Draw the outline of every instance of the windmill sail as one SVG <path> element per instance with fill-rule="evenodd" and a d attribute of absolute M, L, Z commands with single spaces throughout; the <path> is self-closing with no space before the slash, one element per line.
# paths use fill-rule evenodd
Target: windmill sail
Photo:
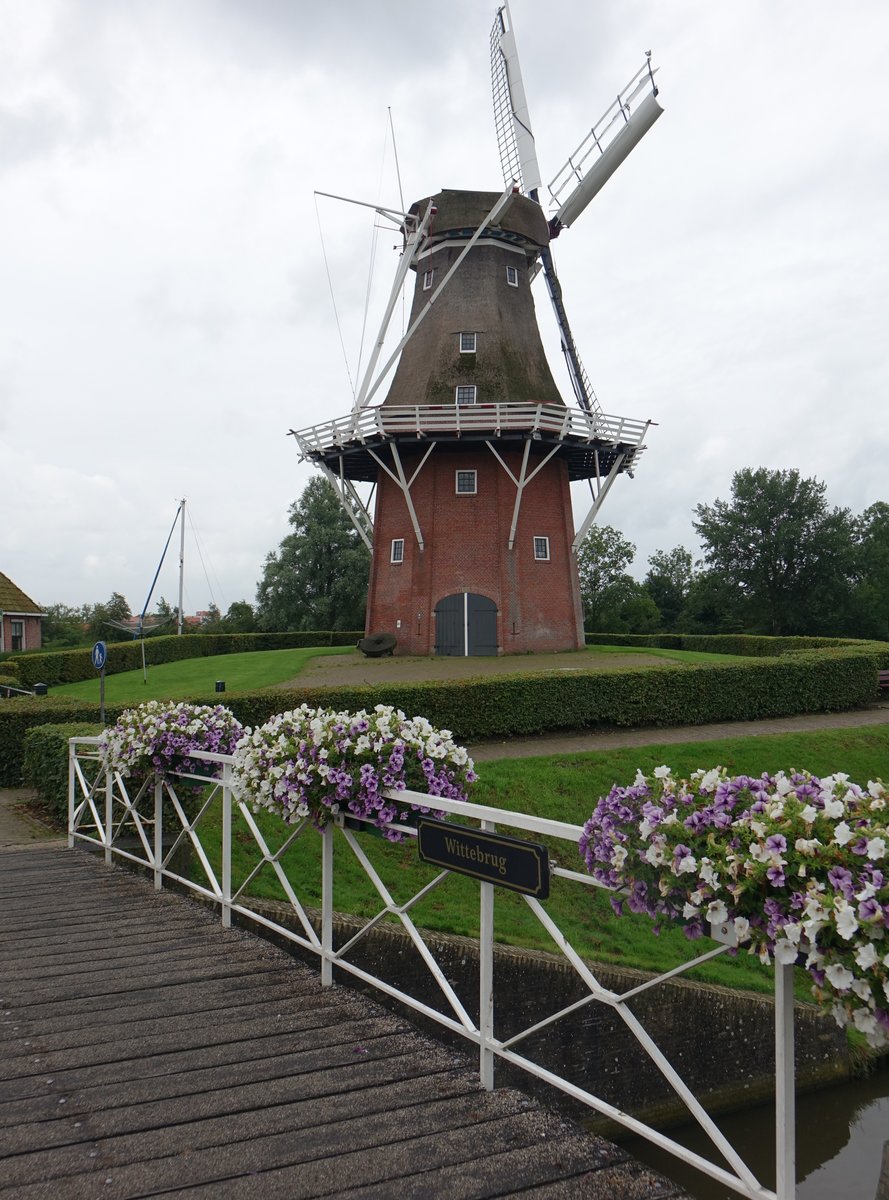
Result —
<path fill-rule="evenodd" d="M 515 181 L 525 194 L 535 199 L 541 184 L 535 146 L 508 4 L 498 10 L 491 33 L 491 62 L 495 126 L 505 185 Z"/>
<path fill-rule="evenodd" d="M 657 102 L 658 89 L 655 85 L 649 50 L 644 64 L 592 128 L 548 186 L 552 200 L 560 206 L 552 222 L 553 237 L 573 223 L 664 111 Z"/>

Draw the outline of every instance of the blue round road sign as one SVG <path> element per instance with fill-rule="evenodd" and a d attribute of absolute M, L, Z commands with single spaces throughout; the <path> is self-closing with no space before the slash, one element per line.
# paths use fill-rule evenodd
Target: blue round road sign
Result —
<path fill-rule="evenodd" d="M 91 652 L 91 661 L 93 666 L 98 670 L 103 669 L 106 663 L 107 655 L 107 649 L 105 641 L 98 641 L 93 646 Z"/>

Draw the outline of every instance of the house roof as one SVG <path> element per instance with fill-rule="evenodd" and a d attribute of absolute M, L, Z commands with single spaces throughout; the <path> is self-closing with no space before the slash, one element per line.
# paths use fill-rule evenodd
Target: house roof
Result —
<path fill-rule="evenodd" d="M 19 588 L 6 576 L 0 571 L 0 613 L 5 612 L 20 614 L 28 614 L 43 615 L 42 611 L 39 606 Z"/>

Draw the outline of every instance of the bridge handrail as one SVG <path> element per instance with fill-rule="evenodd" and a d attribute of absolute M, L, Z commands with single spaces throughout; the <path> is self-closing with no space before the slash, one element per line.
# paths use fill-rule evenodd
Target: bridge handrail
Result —
<path fill-rule="evenodd" d="M 180 772 L 142 782 L 131 798 L 126 780 L 105 765 L 99 737 L 79 736 L 69 740 L 68 846 L 80 843 L 103 851 L 108 864 L 117 856 L 150 869 L 158 891 L 168 879 L 219 905 L 225 927 L 236 912 L 319 957 L 322 985 L 330 986 L 336 966 L 479 1046 L 481 1080 L 486 1088 L 493 1088 L 495 1059 L 503 1060 L 544 1081 L 751 1200 L 792 1200 L 795 1194 L 793 965 L 775 964 L 775 1019 L 777 1187 L 766 1189 L 727 1140 L 627 1004 L 633 996 L 727 951 L 735 942 L 731 926 L 711 927 L 711 935 L 720 945 L 621 994 L 600 983 L 594 965 L 582 960 L 537 897 L 522 897 L 587 989 L 586 997 L 502 1041 L 495 1032 L 493 971 L 495 884 L 478 880 L 480 909 L 478 1022 L 470 1015 L 409 914 L 414 902 L 437 887 L 451 873 L 445 870 L 411 899 L 397 903 L 362 847 L 353 818 L 336 817 L 317 835 L 307 819 L 289 829 L 281 846 L 271 851 L 247 801 L 232 792 L 232 756 L 194 750 L 192 759 L 221 768 L 221 779 L 209 782 L 203 774 Z M 603 1003 L 618 1014 L 732 1169 L 722 1167 L 515 1050 L 519 1042 L 592 1001 Z M 348 959 L 350 949 L 386 916 L 397 917 L 427 966 L 450 1010 L 441 1010 L 419 1000 Z M 347 843 L 382 900 L 382 910 L 343 945 L 335 948 L 333 916 L 334 840 L 337 836 Z M 576 846 L 582 826 L 507 809 L 404 791 L 386 793 L 393 799 L 427 805 L 495 832 L 505 828 Z M 322 889 L 320 932 L 278 860 L 302 832 L 321 837 Z M 251 906 L 244 889 L 265 866 L 274 872 L 296 919 L 294 929 Z M 232 881 L 232 823 L 237 812 L 255 840 L 261 861 L 236 891 Z M 206 813 L 218 802 L 222 807 L 221 844 L 209 848 L 200 841 L 199 827 Z M 176 871 L 172 859 L 181 845 L 190 845 L 207 879 L 203 884 Z M 609 888 L 581 872 L 554 865 L 551 874 L 586 887 Z M 202 786 L 197 815 L 187 815 L 179 792 L 183 783 Z M 171 844 L 165 840 L 165 803 L 175 816 Z M 412 826 L 391 825 L 406 837 L 417 836 Z M 125 834 L 135 835 L 135 848 L 120 841 Z M 218 873 L 210 861 L 219 856 Z"/>

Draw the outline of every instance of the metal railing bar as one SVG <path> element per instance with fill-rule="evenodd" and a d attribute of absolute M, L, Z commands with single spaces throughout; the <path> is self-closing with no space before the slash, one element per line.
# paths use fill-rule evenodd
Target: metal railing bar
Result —
<path fill-rule="evenodd" d="M 499 1057 L 547 1083 L 605 1116 L 686 1163 L 693 1166 L 751 1200 L 778 1200 L 775 1192 L 754 1181 L 751 1186 L 739 1176 L 735 1175 L 635 1118 L 519 1054 L 509 1050 L 495 1050 Z"/>
<path fill-rule="evenodd" d="M 296 931 L 290 929 L 267 917 L 255 910 L 243 905 L 237 904 L 232 901 L 231 910 L 260 924 L 290 941 L 316 953 L 321 953 L 321 941 L 310 924 L 307 931 L 312 935 L 310 939 L 301 937 Z"/>
<path fill-rule="evenodd" d="M 638 985 L 619 996 L 619 1002 L 623 1003 L 641 993 L 668 980 L 678 976 L 699 965 L 724 954 L 731 948 L 727 945 L 721 945 L 693 959 Z"/>
<path fill-rule="evenodd" d="M 507 1039 L 499 1043 L 500 1047 L 507 1048 L 526 1038 L 566 1016 L 592 1003 L 599 1002 L 599 998 L 591 993 L 577 1001 Z"/>
<path fill-rule="evenodd" d="M 617 993 L 602 986 L 588 966 L 575 951 L 561 930 L 555 924 L 537 900 L 533 896 L 526 895 L 522 897 L 535 914 L 538 920 L 547 931 L 555 944 L 562 952 L 591 992 L 603 1003 L 614 1006 L 619 1002 Z"/>
<path fill-rule="evenodd" d="M 459 1034 L 476 1044 L 480 1043 L 480 1035 L 476 1025 L 470 1022 L 468 1026 L 450 1017 L 438 1010 L 418 1000 L 376 976 L 347 961 L 336 962 L 337 966 L 418 1012 L 428 1017 L 453 1032 Z"/>
<path fill-rule="evenodd" d="M 165 858 L 162 865 L 165 870 L 175 851 L 182 841 L 184 834 L 188 837 L 194 847 L 211 887 L 218 896 L 222 898 L 222 890 L 219 882 L 200 841 L 194 832 L 196 827 L 212 801 L 212 796 L 206 800 L 193 822 L 189 822 L 183 809 L 175 789 L 167 778 L 163 786 L 173 805 L 182 828 L 173 846 Z"/>
<path fill-rule="evenodd" d="M 397 916 L 409 935 L 418 952 L 458 1018 L 467 1030 L 476 1028 L 459 998 L 451 986 L 429 948 L 408 914 L 399 910 L 391 895 L 350 830 L 344 828 L 340 831 L 393 915 Z"/>
<path fill-rule="evenodd" d="M 746 1184 L 751 1187 L 760 1187 L 759 1182 L 748 1166 L 723 1134 L 637 1018 L 621 1003 L 614 1008 L 653 1062 L 715 1146 Z"/>

